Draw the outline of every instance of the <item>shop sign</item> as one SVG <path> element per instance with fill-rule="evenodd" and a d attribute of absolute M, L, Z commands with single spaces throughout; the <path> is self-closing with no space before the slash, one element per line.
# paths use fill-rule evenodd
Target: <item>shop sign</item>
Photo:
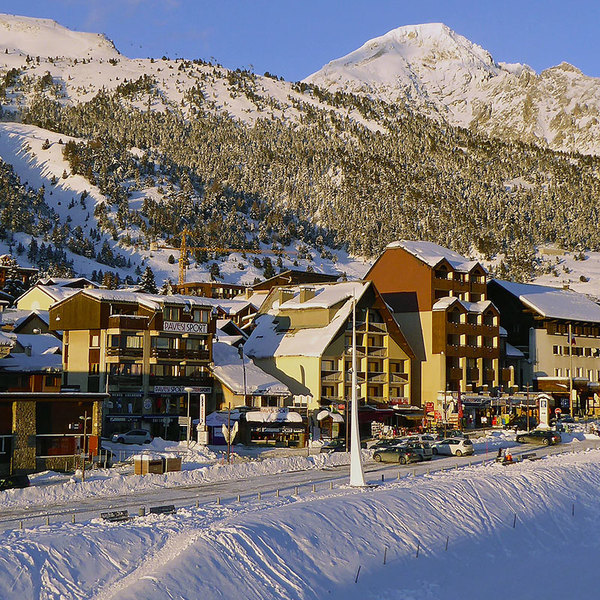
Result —
<path fill-rule="evenodd" d="M 425 406 L 426 406 L 426 412 L 429 413 L 434 411 L 434 403 L 432 402 L 427 402 Z"/>
<path fill-rule="evenodd" d="M 198 427 L 200 430 L 204 430 L 206 421 L 206 398 L 205 394 L 200 394 L 199 399 L 199 420 Z"/>
<path fill-rule="evenodd" d="M 410 403 L 409 398 L 403 397 L 390 397 L 389 403 L 392 405 L 409 405 Z"/>
<path fill-rule="evenodd" d="M 153 391 L 158 394 L 186 394 L 185 388 L 186 386 L 154 386 Z M 189 393 L 199 394 L 209 394 L 213 391 L 211 387 L 190 386 L 191 392 Z"/>
<path fill-rule="evenodd" d="M 144 411 L 145 410 L 151 410 L 152 406 L 152 400 L 149 398 L 145 398 L 143 402 Z"/>
<path fill-rule="evenodd" d="M 165 321 L 163 324 L 163 331 L 168 332 L 181 333 L 204 334 L 208 334 L 208 326 L 206 323 L 186 322 Z"/>

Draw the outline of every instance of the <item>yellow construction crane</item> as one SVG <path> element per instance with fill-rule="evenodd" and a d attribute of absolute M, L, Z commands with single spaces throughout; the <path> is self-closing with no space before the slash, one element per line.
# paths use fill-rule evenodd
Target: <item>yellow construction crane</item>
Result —
<path fill-rule="evenodd" d="M 186 280 L 187 262 L 188 252 L 201 251 L 226 253 L 237 252 L 251 254 L 297 255 L 296 251 L 275 250 L 271 249 L 267 250 L 240 248 L 207 247 L 195 246 L 188 246 L 186 237 L 192 233 L 185 227 L 181 235 L 181 245 L 179 249 L 164 245 L 152 245 L 150 249 L 162 249 L 179 250 L 180 254 L 178 263 L 179 269 L 178 284 L 181 285 L 185 284 Z"/>

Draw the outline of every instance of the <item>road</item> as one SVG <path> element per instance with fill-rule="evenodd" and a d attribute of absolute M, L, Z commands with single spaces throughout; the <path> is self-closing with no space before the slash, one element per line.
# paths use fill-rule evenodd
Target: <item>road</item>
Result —
<path fill-rule="evenodd" d="M 240 479 L 189 486 L 162 487 L 155 490 L 116 496 L 104 497 L 96 496 L 77 501 L 76 506 L 71 503 L 46 504 L 42 507 L 5 510 L 0 512 L 0 530 L 19 528 L 22 521 L 24 527 L 57 522 L 85 521 L 98 517 L 101 512 L 127 509 L 131 515 L 138 515 L 141 508 L 162 505 L 174 505 L 178 508 L 221 502 L 222 504 L 252 499 L 265 498 L 278 494 L 282 496 L 303 495 L 328 489 L 334 489 L 347 484 L 349 476 L 349 465 L 319 469 L 258 476 L 247 479 Z M 431 461 L 404 466 L 368 461 L 364 464 L 365 479 L 368 484 L 375 484 L 403 477 L 417 476 L 432 472 L 446 470 L 493 461 L 497 455 L 495 451 L 488 453 L 479 451 L 476 455 L 468 457 L 436 457 Z M 534 452 L 540 457 L 550 454 L 570 452 L 600 447 L 600 439 L 579 441 L 564 445 L 542 447 L 525 444 L 514 449 L 513 456 Z"/>

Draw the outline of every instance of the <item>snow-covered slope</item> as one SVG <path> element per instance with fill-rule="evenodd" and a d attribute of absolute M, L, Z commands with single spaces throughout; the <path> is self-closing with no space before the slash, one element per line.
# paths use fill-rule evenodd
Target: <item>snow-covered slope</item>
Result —
<path fill-rule="evenodd" d="M 413 477 L 405 470 L 401 478 L 370 489 L 354 489 L 338 485 L 292 495 L 263 494 L 262 498 L 179 509 L 176 515 L 151 515 L 124 523 L 86 522 L 30 527 L 0 534 L 0 596 L 5 600 L 32 598 L 71 600 L 237 598 L 253 600 L 342 598 L 346 600 L 479 599 L 494 600 L 534 598 L 588 598 L 597 593 L 597 574 L 600 454 L 598 450 L 560 455 L 507 467 L 494 464 Z"/>
<path fill-rule="evenodd" d="M 598 154 L 600 150 L 600 80 L 587 76 L 566 62 L 537 74 L 527 65 L 497 63 L 488 52 L 442 24 L 426 24 L 401 27 L 369 41 L 356 51 L 329 63 L 304 81 L 327 88 L 366 94 L 391 102 L 406 104 L 433 117 L 445 119 L 451 123 L 501 137 L 509 137 L 546 144 L 553 149 Z"/>
<path fill-rule="evenodd" d="M 0 52 L 17 53 L 34 57 L 65 57 L 82 59 L 90 57 L 110 59 L 120 56 L 111 41 L 101 34 L 76 32 L 72 31 L 49 19 L 34 18 L 4 14 L 0 16 Z"/>

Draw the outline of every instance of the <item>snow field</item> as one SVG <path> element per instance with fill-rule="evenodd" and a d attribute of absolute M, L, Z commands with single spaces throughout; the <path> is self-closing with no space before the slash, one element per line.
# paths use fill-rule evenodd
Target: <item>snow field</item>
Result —
<path fill-rule="evenodd" d="M 46 526 L 0 534 L 0 597 L 6 600 L 14 598 L 120 600 L 178 598 L 304 598 L 387 599 L 585 597 L 596 589 L 595 562 L 599 546 L 597 497 L 600 490 L 600 450 L 592 450 L 518 464 L 508 468 L 493 464 L 405 479 L 368 490 L 339 489 L 327 492 L 178 511 L 173 516 L 151 516 L 121 524 L 109 524 L 96 520 L 83 524 Z M 358 583 L 354 583 L 360 565 Z"/>

